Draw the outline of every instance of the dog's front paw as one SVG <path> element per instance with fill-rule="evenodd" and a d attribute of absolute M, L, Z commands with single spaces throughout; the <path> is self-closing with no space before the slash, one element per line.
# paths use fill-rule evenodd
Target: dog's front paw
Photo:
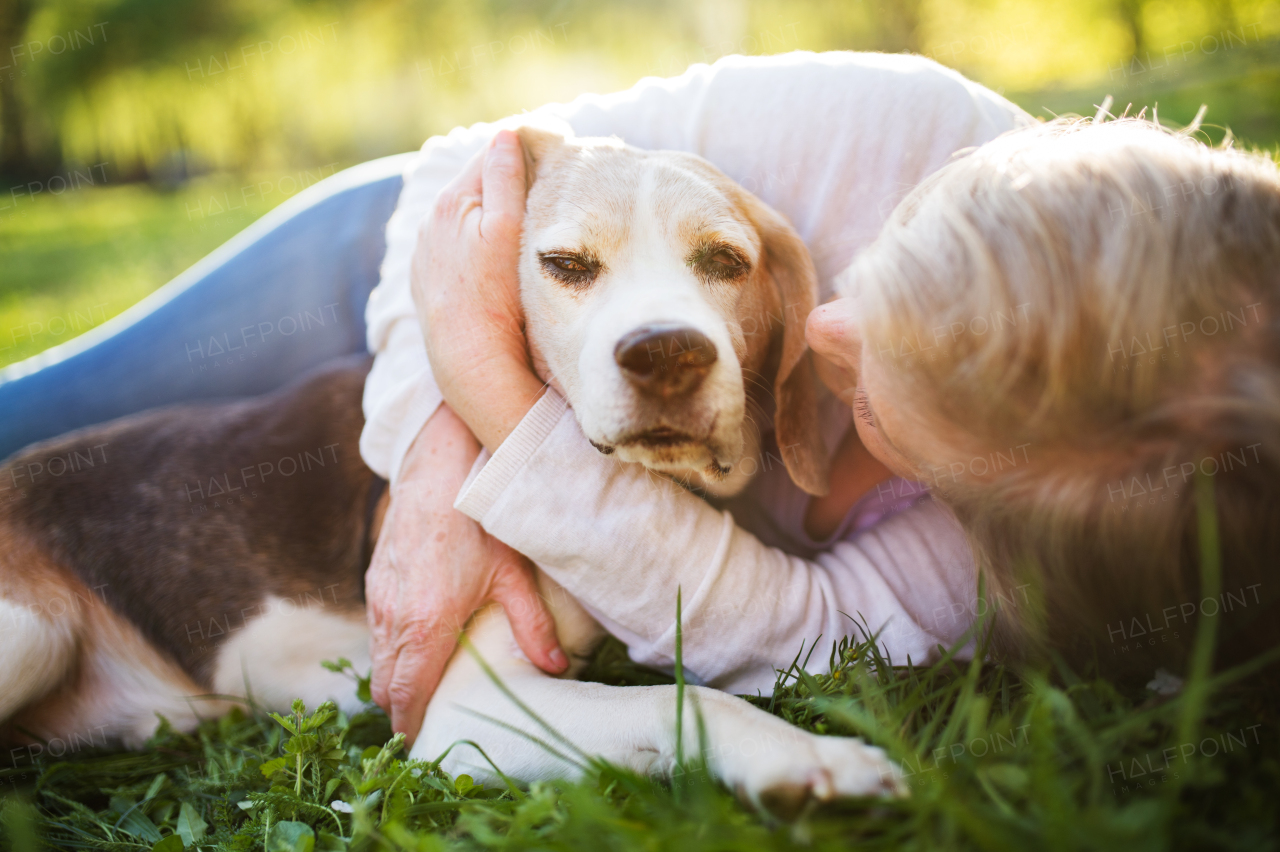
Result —
<path fill-rule="evenodd" d="M 880 749 L 853 738 L 819 736 L 798 731 L 783 748 L 766 749 L 739 762 L 736 789 L 741 798 L 786 820 L 796 817 L 809 802 L 858 797 L 902 797 L 908 794 L 901 771 Z"/>

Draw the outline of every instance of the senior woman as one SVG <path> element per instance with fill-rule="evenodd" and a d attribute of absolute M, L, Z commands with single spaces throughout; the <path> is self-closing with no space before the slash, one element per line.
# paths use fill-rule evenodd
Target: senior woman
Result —
<path fill-rule="evenodd" d="M 464 484 L 456 505 L 497 538 L 533 559 L 651 661 L 668 653 L 674 588 L 683 586 L 696 644 L 685 657 L 702 680 L 736 690 L 758 685 L 768 663 L 786 663 L 781 642 L 831 626 L 831 608 L 854 607 L 894 650 L 960 639 L 986 604 L 998 604 L 995 652 L 1021 658 L 1049 649 L 1120 672 L 1185 665 L 1197 627 L 1208 618 L 1226 660 L 1239 660 L 1278 642 L 1274 572 L 1280 549 L 1280 328 L 1280 175 L 1265 158 L 1212 148 L 1144 120 L 1060 122 L 1013 132 L 944 168 L 904 202 L 874 245 L 858 257 L 840 283 L 844 295 L 810 315 L 807 334 L 828 387 L 853 410 L 854 427 L 842 436 L 832 469 L 833 494 L 807 503 L 803 528 L 823 532 L 867 506 L 869 483 L 925 481 L 934 494 L 868 529 L 847 526 L 844 539 L 808 559 L 778 552 L 674 484 L 654 488 L 644 473 L 596 454 L 558 398 L 529 368 L 521 339 L 515 267 L 524 169 L 515 135 L 503 132 L 447 193 L 415 259 L 414 281 L 433 370 L 445 399 L 491 453 Z M 785 527 L 787 502 L 764 509 Z M 988 592 L 979 589 L 974 564 L 982 565 Z"/>

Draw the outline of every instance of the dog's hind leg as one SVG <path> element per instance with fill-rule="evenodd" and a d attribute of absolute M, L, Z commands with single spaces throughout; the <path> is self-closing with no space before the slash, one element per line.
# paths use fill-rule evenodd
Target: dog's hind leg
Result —
<path fill-rule="evenodd" d="M 225 713 L 232 705 L 201 688 L 173 661 L 148 642 L 136 626 L 113 611 L 105 602 L 89 597 L 78 614 L 79 626 L 73 659 L 58 687 L 27 705 L 14 719 L 15 732 L 40 740 L 70 742 L 82 736 L 92 743 L 116 742 L 133 749 L 141 746 L 155 731 L 162 716 L 177 730 L 194 731 L 201 720 Z"/>
<path fill-rule="evenodd" d="M 0 517 L 0 740 L 11 738 L 15 732 L 7 729 L 19 711 L 55 691 L 71 674 L 77 662 L 84 617 L 83 599 L 93 596 L 83 585 L 69 578 L 6 517 Z"/>
<path fill-rule="evenodd" d="M 51 692 L 65 677 L 75 661 L 77 649 L 76 620 L 65 616 L 53 616 L 37 603 L 26 603 L 0 597 L 0 724 L 6 722 L 21 708 Z"/>
<path fill-rule="evenodd" d="M 0 520 L 0 740 L 28 743 L 44 741 L 60 749 L 83 740 L 96 745 L 117 742 L 136 748 L 156 729 L 159 713 L 181 730 L 192 730 L 202 717 L 227 710 L 227 703 L 195 698 L 204 692 L 177 665 L 148 642 L 135 625 L 114 611 L 105 599 L 106 584 L 92 588 L 69 576 L 44 551 Z"/>

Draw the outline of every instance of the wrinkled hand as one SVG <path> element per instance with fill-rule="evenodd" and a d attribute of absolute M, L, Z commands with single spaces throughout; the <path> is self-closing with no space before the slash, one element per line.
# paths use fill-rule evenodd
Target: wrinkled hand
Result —
<path fill-rule="evenodd" d="M 526 190 L 524 157 L 517 134 L 506 130 L 499 132 L 485 151 L 473 158 L 462 174 L 440 193 L 432 214 L 421 229 L 411 272 L 411 289 L 422 325 L 433 376 L 449 404 L 487 448 L 494 452 L 537 400 L 544 386 L 530 367 L 519 295 L 518 264 Z"/>
<path fill-rule="evenodd" d="M 481 606 L 491 601 L 504 607 L 519 646 L 534 664 L 554 674 L 563 671 L 568 663 L 557 642 L 554 623 L 537 592 L 531 564 L 525 558 L 484 532 L 478 524 L 453 508 L 453 502 L 480 449 L 467 427 L 444 405 L 430 419 L 407 454 L 392 495 L 366 579 L 366 596 L 371 635 L 373 700 L 390 714 L 393 731 L 405 733 L 411 745 L 419 733 L 428 703 L 455 648 L 463 625 Z"/>

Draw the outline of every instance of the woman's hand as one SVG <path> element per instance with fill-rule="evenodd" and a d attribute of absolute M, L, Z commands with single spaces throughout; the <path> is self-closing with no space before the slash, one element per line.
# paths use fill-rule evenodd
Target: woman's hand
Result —
<path fill-rule="evenodd" d="M 480 449 L 472 434 L 447 406 L 441 406 L 424 427 L 406 456 L 391 498 L 365 580 L 373 668 L 372 697 L 390 715 L 393 731 L 405 733 L 411 745 L 421 728 L 426 707 L 455 648 L 461 630 L 473 613 L 490 600 L 504 607 L 516 640 L 528 658 L 546 671 L 560 673 L 568 662 L 558 645 L 554 623 L 539 597 L 529 561 L 484 532 L 479 525 L 453 508 L 453 502 Z"/>
<path fill-rule="evenodd" d="M 411 288 L 422 326 L 434 377 L 449 404 L 487 448 L 494 452 L 537 400 L 544 386 L 530 367 L 519 296 L 518 260 L 526 191 L 524 157 L 517 134 L 500 130 L 486 150 L 472 159 L 463 173 L 439 194 L 433 213 L 421 230 L 411 272 Z"/>
<path fill-rule="evenodd" d="M 536 400 L 543 386 L 529 367 L 519 299 L 517 265 L 525 196 L 524 160 L 517 136 L 505 130 L 442 192 L 420 234 L 411 272 L 411 288 L 422 324 L 433 375 L 448 403 L 433 415 L 406 455 L 365 581 L 372 638 L 374 701 L 389 712 L 394 730 L 415 737 L 464 624 L 488 600 L 504 606 L 518 644 L 531 661 L 548 672 L 562 672 L 568 663 L 556 640 L 554 623 L 537 594 L 531 564 L 452 507 L 479 450 L 476 438 L 495 451 Z"/>

